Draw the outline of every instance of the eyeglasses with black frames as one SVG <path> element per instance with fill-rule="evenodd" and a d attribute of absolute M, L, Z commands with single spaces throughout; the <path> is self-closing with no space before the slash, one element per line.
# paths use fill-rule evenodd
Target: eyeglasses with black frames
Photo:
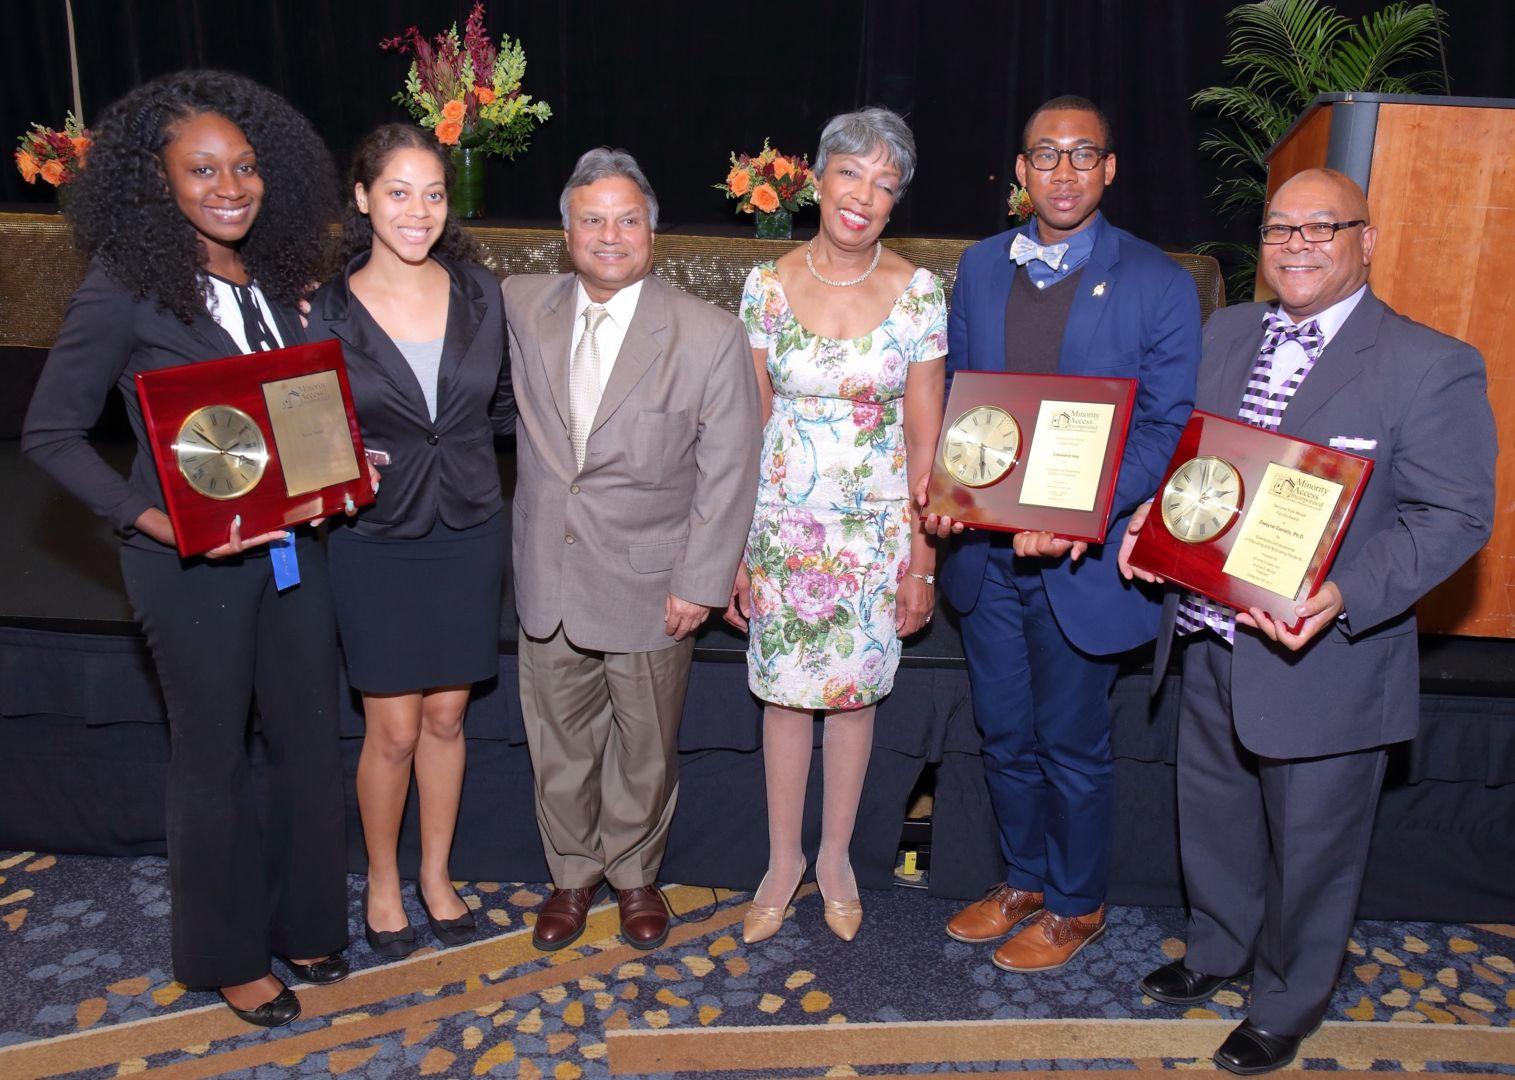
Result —
<path fill-rule="evenodd" d="M 1057 168 L 1062 157 L 1066 155 L 1074 169 L 1080 171 L 1090 171 L 1097 167 L 1111 152 L 1105 148 L 1093 146 L 1081 146 L 1070 149 L 1060 149 L 1049 146 L 1035 146 L 1023 149 L 1022 154 L 1033 168 L 1039 171 L 1051 171 Z"/>
<path fill-rule="evenodd" d="M 1269 224 L 1261 226 L 1259 230 L 1262 243 L 1270 245 L 1280 245 L 1287 244 L 1296 232 L 1308 243 L 1328 243 L 1333 240 L 1338 231 L 1366 224 L 1363 219 L 1342 222 L 1308 222 L 1302 225 Z"/>

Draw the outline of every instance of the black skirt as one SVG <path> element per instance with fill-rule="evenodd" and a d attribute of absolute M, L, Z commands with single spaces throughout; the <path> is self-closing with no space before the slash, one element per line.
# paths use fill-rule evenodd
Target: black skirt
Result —
<path fill-rule="evenodd" d="M 507 553 L 505 514 L 498 513 L 480 525 L 455 531 L 439 521 L 426 535 L 413 539 L 371 538 L 337 526 L 330 531 L 329 558 L 331 582 L 350 684 L 366 693 L 400 693 L 469 684 L 493 677 L 498 673 L 500 606 Z"/>

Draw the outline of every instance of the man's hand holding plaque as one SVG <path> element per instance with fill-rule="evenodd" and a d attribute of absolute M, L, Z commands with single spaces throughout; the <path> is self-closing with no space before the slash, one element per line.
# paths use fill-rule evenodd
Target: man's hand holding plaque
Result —
<path fill-rule="evenodd" d="M 1102 543 L 1111 511 L 1111 499 L 1123 452 L 1135 391 L 1135 380 L 1066 376 L 960 372 L 954 379 L 935 463 L 928 485 L 916 493 L 928 530 L 942 535 L 968 526 L 1015 532 L 1017 553 L 1042 556 L 1081 555 L 1088 543 Z"/>
<path fill-rule="evenodd" d="M 1196 410 L 1187 425 L 1156 498 L 1133 515 L 1119 558 L 1123 573 L 1149 581 L 1172 581 L 1234 608 L 1241 624 L 1254 626 L 1271 639 L 1295 649 L 1341 610 L 1340 592 L 1324 578 L 1371 472 L 1371 460 Z"/>

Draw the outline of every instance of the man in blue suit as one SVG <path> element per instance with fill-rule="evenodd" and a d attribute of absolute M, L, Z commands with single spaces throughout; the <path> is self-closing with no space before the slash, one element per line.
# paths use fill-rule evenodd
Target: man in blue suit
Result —
<path fill-rule="evenodd" d="M 963 639 L 990 792 L 1008 871 L 1005 881 L 948 921 L 948 935 L 966 942 L 991 942 L 1018 930 L 994 953 L 994 964 L 1008 971 L 1037 971 L 1060 967 L 1103 931 L 1113 796 L 1108 703 L 1118 655 L 1155 638 L 1160 610 L 1158 600 L 1120 577 L 1115 556 L 1129 514 L 1154 493 L 1192 407 L 1200 346 L 1200 309 L 1192 277 L 1157 248 L 1108 223 L 1097 208 L 1117 169 L 1107 120 L 1093 102 L 1071 95 L 1046 102 L 1029 120 L 1015 168 L 1036 209 L 1033 222 L 972 245 L 961 257 L 951 305 L 949 371 L 979 370 L 1134 378 L 1139 384 L 1125 453 L 1116 484 L 1107 544 L 1088 546 L 1037 532 L 963 534 L 945 566 L 942 589 L 962 618 Z"/>

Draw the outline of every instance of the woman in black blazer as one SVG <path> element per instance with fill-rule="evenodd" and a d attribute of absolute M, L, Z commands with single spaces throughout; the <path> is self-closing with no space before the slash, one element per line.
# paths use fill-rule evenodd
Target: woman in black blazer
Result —
<path fill-rule="evenodd" d="M 514 407 L 504 355 L 503 309 L 498 282 L 478 262 L 473 242 L 446 210 L 450 160 L 433 138 L 411 125 L 391 123 L 366 136 L 355 151 L 344 231 L 345 267 L 312 301 L 310 335 L 341 340 L 365 446 L 378 456 L 383 480 L 375 504 L 331 532 L 330 553 L 333 585 L 350 682 L 362 692 L 366 731 L 356 779 L 369 863 L 365 933 L 376 954 L 402 958 L 418 946 L 401 900 L 396 844 L 413 771 L 420 802 L 421 855 L 417 894 L 432 933 L 445 946 L 470 939 L 474 917 L 453 889 L 448 865 L 464 773 L 463 721 L 473 683 L 496 676 L 506 538 L 494 437 L 514 430 Z"/>
<path fill-rule="evenodd" d="M 328 152 L 308 122 L 279 96 L 249 80 L 224 73 L 188 71 L 153 80 L 107 109 L 69 209 L 76 242 L 91 259 L 29 405 L 22 450 L 120 531 L 123 580 L 152 652 L 168 712 L 171 746 L 166 824 L 171 884 L 173 971 L 190 988 L 216 988 L 238 1016 L 261 1027 L 287 1023 L 299 1014 L 299 1000 L 269 969 L 275 954 L 304 982 L 334 982 L 347 975 L 344 811 L 337 725 L 336 630 L 323 550 L 311 529 L 297 529 L 293 543 L 301 575 L 299 586 L 278 590 L 264 545 L 285 532 L 242 538 L 234 521 L 227 542 L 199 558 L 178 558 L 132 380 L 138 372 L 300 343 L 305 338 L 294 306 L 319 267 L 323 235 L 335 212 L 335 176 Z M 120 388 L 138 447 L 129 478 L 122 478 L 86 441 L 112 387 Z M 258 786 L 246 756 L 252 702 L 266 751 Z"/>

